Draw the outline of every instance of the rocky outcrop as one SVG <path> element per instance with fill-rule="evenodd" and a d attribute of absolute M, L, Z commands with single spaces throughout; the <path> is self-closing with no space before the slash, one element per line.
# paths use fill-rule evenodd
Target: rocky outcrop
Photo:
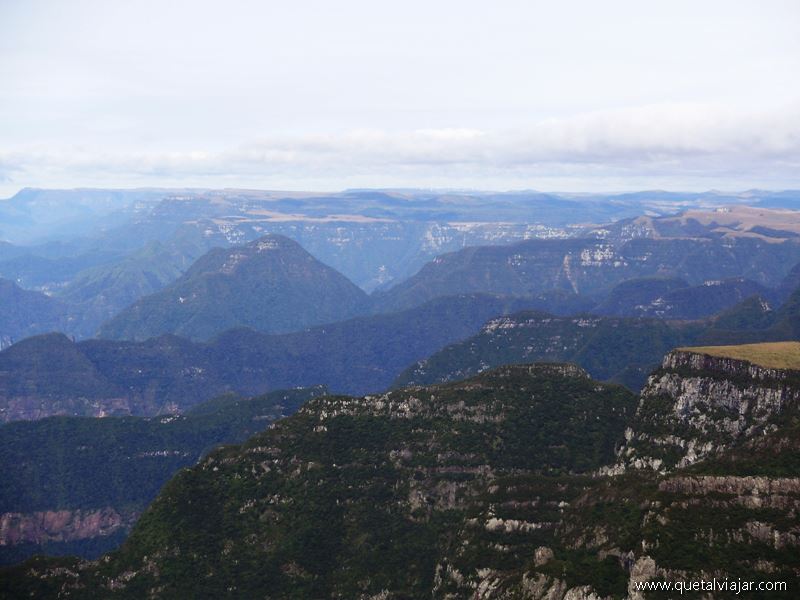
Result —
<path fill-rule="evenodd" d="M 765 368 L 746 361 L 678 350 L 670 353 L 663 360 L 662 367 L 650 377 L 643 391 L 633 424 L 626 432 L 626 443 L 619 451 L 617 465 L 602 472 L 616 475 L 630 469 L 650 469 L 662 472 L 691 465 L 703 459 L 720 453 L 745 440 L 761 436 L 775 429 L 775 420 L 787 411 L 796 410 L 800 404 L 800 372 Z"/>
<path fill-rule="evenodd" d="M 138 517 L 138 513 L 126 512 L 121 513 L 111 507 L 95 509 L 57 510 L 26 513 L 11 512 L 0 514 L 0 546 L 8 546 L 25 543 L 41 544 L 49 542 L 63 542 L 109 535 L 121 529 L 129 529 Z"/>
<path fill-rule="evenodd" d="M 751 380 L 764 381 L 785 381 L 798 378 L 798 372 L 782 369 L 766 368 L 748 361 L 718 356 L 714 356 L 688 350 L 674 350 L 666 355 L 662 362 L 662 368 L 678 371 L 683 370 L 714 373 L 727 379 L 744 377 Z"/>

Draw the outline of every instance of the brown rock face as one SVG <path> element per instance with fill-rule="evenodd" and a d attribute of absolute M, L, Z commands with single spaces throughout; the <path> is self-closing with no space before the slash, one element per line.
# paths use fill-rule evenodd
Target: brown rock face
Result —
<path fill-rule="evenodd" d="M 3 513 L 0 517 L 0 547 L 26 543 L 62 542 L 109 535 L 121 528 L 129 528 L 137 518 L 137 513 L 121 514 L 111 507 L 90 510 L 63 510 L 26 513 Z"/>

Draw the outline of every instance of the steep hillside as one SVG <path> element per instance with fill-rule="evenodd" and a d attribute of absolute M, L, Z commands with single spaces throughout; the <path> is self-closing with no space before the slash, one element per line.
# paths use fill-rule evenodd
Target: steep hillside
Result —
<path fill-rule="evenodd" d="M 249 396 L 277 389 L 324 384 L 336 392 L 363 393 L 385 389 L 405 367 L 444 346 L 474 334 L 489 318 L 537 305 L 538 300 L 524 300 L 475 295 L 439 299 L 405 312 L 358 318 L 293 334 L 269 335 L 244 329 L 232 330 L 205 344 L 167 335 L 138 343 L 91 339 L 77 344 L 60 334 L 25 339 L 0 353 L 0 421 L 39 418 L 52 415 L 151 415 L 181 411 L 201 401 L 229 391 Z"/>
<path fill-rule="evenodd" d="M 165 242 L 151 242 L 141 249 L 112 264 L 103 265 L 81 271 L 62 289 L 57 292 L 59 298 L 70 304 L 76 321 L 65 331 L 84 338 L 93 336 L 101 325 L 141 298 L 158 291 L 178 279 L 205 250 L 197 241 L 183 237 Z"/>
<path fill-rule="evenodd" d="M 156 418 L 104 418 L 54 417 L 32 422 L 11 423 L 0 427 L 0 462 L 3 466 L 3 475 L 0 479 L 0 564 L 16 562 L 38 553 L 71 554 L 94 557 L 118 545 L 138 516 L 155 497 L 165 482 L 181 468 L 193 465 L 203 454 L 219 443 L 237 443 L 264 429 L 272 422 L 295 411 L 304 402 L 323 393 L 322 387 L 271 393 L 261 397 L 244 399 L 228 396 L 200 405 L 185 415 Z"/>
<path fill-rule="evenodd" d="M 282 236 L 269 235 L 243 246 L 213 249 L 199 259 L 176 281 L 160 292 L 142 299 L 101 327 L 100 336 L 109 339 L 141 340 L 169 333 L 196 339 L 208 339 L 221 332 L 234 327 L 249 327 L 269 333 L 279 333 L 299 330 L 319 324 L 343 320 L 366 311 L 368 299 L 365 293 L 336 271 L 320 263 L 293 241 Z"/>
<path fill-rule="evenodd" d="M 640 389 L 649 372 L 656 366 L 663 355 L 672 348 L 692 342 L 704 329 L 704 325 L 698 323 L 680 324 L 655 319 L 613 318 L 587 315 L 572 317 L 557 317 L 546 313 L 523 312 L 490 320 L 478 334 L 446 347 L 407 369 L 394 381 L 394 386 L 425 385 L 455 380 L 474 375 L 486 369 L 505 364 L 524 363 L 534 361 L 572 361 L 582 366 L 595 378 L 620 382 L 633 389 Z"/>
<path fill-rule="evenodd" d="M 540 313 L 514 314 L 491 320 L 474 336 L 445 347 L 406 369 L 394 382 L 395 387 L 411 384 L 422 385 L 455 380 L 476 374 L 490 367 L 536 360 L 573 361 L 589 371 L 592 376 L 602 380 L 613 380 L 636 390 L 643 386 L 648 375 L 659 363 L 664 354 L 675 347 L 698 344 L 708 345 L 756 343 L 800 339 L 800 289 L 777 310 L 773 310 L 768 302 L 756 296 L 747 299 L 710 320 L 685 322 L 651 318 L 622 318 L 585 315 L 562 317 Z"/>
<path fill-rule="evenodd" d="M 777 300 L 782 303 L 789 299 L 794 291 L 800 288 L 800 262 L 792 268 L 777 288 L 776 292 Z"/>
<path fill-rule="evenodd" d="M 54 293 L 83 271 L 112 263 L 121 258 L 117 252 L 98 249 L 96 251 L 77 255 L 68 254 L 61 256 L 53 256 L 49 247 L 30 250 L 25 247 L 25 252 L 6 259 L 0 258 L 0 277 L 17 282 L 25 288 L 30 289 L 44 290 Z"/>
<path fill-rule="evenodd" d="M 666 319 L 701 319 L 716 315 L 751 297 L 769 298 L 775 295 L 773 291 L 755 282 L 741 278 L 719 280 L 708 280 L 697 286 L 690 286 L 681 280 L 667 279 L 637 279 L 624 282 L 616 286 L 602 303 L 592 308 L 591 312 L 595 314 L 617 316 L 654 317 Z"/>
<path fill-rule="evenodd" d="M 15 341 L 34 335 L 62 329 L 68 324 L 69 311 L 67 306 L 58 300 L 49 297 L 39 292 L 24 290 L 11 281 L 4 279 L 0 279 L 0 349 L 5 348 Z"/>
<path fill-rule="evenodd" d="M 592 310 L 596 314 L 614 316 L 645 316 L 641 313 L 653 312 L 651 307 L 663 296 L 673 291 L 689 287 L 688 283 L 683 279 L 652 277 L 652 278 L 631 279 L 616 285 L 601 302 L 595 305 Z"/>
<path fill-rule="evenodd" d="M 375 301 L 382 310 L 406 308 L 434 297 L 457 293 L 483 292 L 526 296 L 553 289 L 563 289 L 590 296 L 606 294 L 616 285 L 627 280 L 646 277 L 676 278 L 686 280 L 690 286 L 702 285 L 706 281 L 733 278 L 745 278 L 767 287 L 777 286 L 800 257 L 800 243 L 794 240 L 768 242 L 756 237 L 741 237 L 718 239 L 694 238 L 630 238 L 630 231 L 627 238 L 594 238 L 555 240 L 530 240 L 506 246 L 467 248 L 461 251 L 440 256 L 430 262 L 414 276 L 386 291 L 375 294 Z"/>
<path fill-rule="evenodd" d="M 719 315 L 712 325 L 697 341 L 703 345 L 728 345 L 800 339 L 800 288 L 797 288 L 777 310 L 766 300 L 762 298 L 750 299 Z"/>
<path fill-rule="evenodd" d="M 713 328 L 718 330 L 737 331 L 763 330 L 772 325 L 774 317 L 774 309 L 770 302 L 759 296 L 752 296 L 719 313 L 713 320 Z"/>
<path fill-rule="evenodd" d="M 669 353 L 664 359 L 661 368 L 652 374 L 643 390 L 640 404 L 634 421 L 626 434 L 627 445 L 621 450 L 617 471 L 629 468 L 648 468 L 662 470 L 688 466 L 700 460 L 726 452 L 742 440 L 766 435 L 788 419 L 800 417 L 800 341 L 735 346 L 682 348 Z"/>
<path fill-rule="evenodd" d="M 142 517 L 120 551 L 93 563 L 70 559 L 37 561 L 0 573 L 0 592 L 11 598 L 31 594 L 44 598 L 296 597 L 301 598 L 457 598 L 551 600 L 762 597 L 792 599 L 800 585 L 800 530 L 795 517 L 800 506 L 799 382 L 794 371 L 768 369 L 746 362 L 683 350 L 669 355 L 652 378 L 641 402 L 621 387 L 594 382 L 577 367 L 562 364 L 504 367 L 460 383 L 402 390 L 366 398 L 322 397 L 241 446 L 221 449 L 172 480 Z M 697 426 L 720 433 L 712 451 L 675 468 L 678 463 L 624 462 L 637 448 L 643 432 L 652 432 L 651 441 L 691 440 Z M 716 585 L 715 591 L 644 593 L 640 584 L 681 585 Z M 726 409 L 722 390 L 741 392 Z M 773 591 L 753 593 L 760 584 Z"/>
<path fill-rule="evenodd" d="M 559 513 L 561 497 L 574 495 L 582 486 L 562 476 L 568 472 L 589 472 L 612 458 L 636 398 L 622 388 L 594 383 L 580 369 L 567 365 L 504 368 L 456 385 L 406 390 L 365 398 L 329 397 L 308 403 L 299 413 L 241 446 L 220 450 L 174 479 L 143 516 L 119 554 L 94 566 L 82 567 L 78 582 L 67 573 L 62 593 L 73 598 L 99 593 L 111 597 L 264 597 L 349 598 L 378 597 L 428 597 L 449 573 L 446 562 L 466 549 L 471 567 L 468 578 L 502 560 L 508 567 L 531 561 L 530 539 L 547 538 Z M 461 545 L 467 535 L 511 544 L 486 555 Z M 534 492 L 541 501 L 516 502 L 513 496 L 495 500 L 497 484 L 509 489 L 516 480 L 519 493 Z"/>

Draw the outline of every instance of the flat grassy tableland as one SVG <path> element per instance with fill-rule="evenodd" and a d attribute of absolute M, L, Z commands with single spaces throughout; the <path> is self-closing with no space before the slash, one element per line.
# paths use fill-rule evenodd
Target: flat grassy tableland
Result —
<path fill-rule="evenodd" d="M 713 356 L 745 360 L 766 368 L 787 369 L 800 369 L 800 342 L 789 341 L 779 342 L 723 346 L 682 347 L 677 350 L 706 354 Z"/>

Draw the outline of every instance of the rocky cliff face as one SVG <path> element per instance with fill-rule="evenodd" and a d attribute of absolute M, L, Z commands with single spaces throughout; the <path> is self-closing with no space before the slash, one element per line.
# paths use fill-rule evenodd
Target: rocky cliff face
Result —
<path fill-rule="evenodd" d="M 7 512 L 0 515 L 0 547 L 26 543 L 39 544 L 80 540 L 101 536 L 107 536 L 121 529 L 129 529 L 139 515 L 135 512 L 125 512 L 121 514 L 111 506 L 92 510 L 57 510 L 26 513 Z"/>
<path fill-rule="evenodd" d="M 777 422 L 786 411 L 795 412 L 800 405 L 800 375 L 797 371 L 765 368 L 746 361 L 678 350 L 665 355 L 661 368 L 651 376 L 642 392 L 636 418 L 626 433 L 626 445 L 620 450 L 617 465 L 610 471 L 619 473 L 629 468 L 647 468 L 663 472 L 670 469 L 685 467 L 705 458 L 724 452 L 740 441 L 769 433 L 777 427 Z"/>

